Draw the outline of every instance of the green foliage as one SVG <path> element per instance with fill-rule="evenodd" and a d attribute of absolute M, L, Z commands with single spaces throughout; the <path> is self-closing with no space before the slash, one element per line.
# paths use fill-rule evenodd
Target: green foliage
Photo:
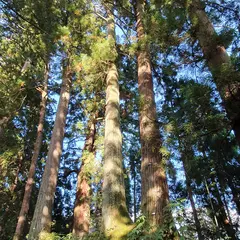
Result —
<path fill-rule="evenodd" d="M 218 35 L 217 40 L 218 42 L 226 48 L 228 48 L 231 44 L 233 41 L 235 33 L 236 34 L 234 29 L 225 29 Z"/>
<path fill-rule="evenodd" d="M 136 240 L 140 238 L 141 237 L 143 237 L 144 233 L 148 228 L 149 230 L 149 227 L 146 221 L 146 217 L 145 216 L 141 216 L 137 219 L 136 223 L 136 227 L 127 235 L 127 239 Z"/>
<path fill-rule="evenodd" d="M 71 233 L 69 234 L 64 235 L 62 234 L 58 234 L 54 232 L 52 233 L 44 233 L 42 234 L 42 238 L 39 239 L 42 240 L 77 240 L 80 238 L 78 238 Z M 107 240 L 103 233 L 96 231 L 93 233 L 91 233 L 81 239 L 85 240 Z"/>
<path fill-rule="evenodd" d="M 153 239 L 160 240 L 168 239 L 169 238 L 169 234 L 173 230 L 169 229 L 169 224 L 168 224 L 165 226 L 164 224 L 163 227 L 159 228 L 156 229 L 149 225 L 149 224 L 147 221 L 145 216 L 141 216 L 137 219 L 135 228 L 133 228 L 133 229 L 126 237 L 127 240 L 136 240 L 140 239 L 145 240 L 149 240 Z M 175 227 L 173 223 L 171 225 L 170 223 L 170 228 L 174 229 Z"/>
<path fill-rule="evenodd" d="M 102 181 L 102 165 L 104 141 L 105 83 L 109 62 L 116 62 L 119 74 L 121 126 L 123 134 L 123 151 L 128 209 L 134 219 L 139 214 L 141 206 L 141 154 L 138 111 L 142 106 L 151 104 L 138 95 L 136 53 L 148 46 L 150 51 L 155 91 L 157 95 L 159 116 L 158 122 L 162 131 L 164 142 L 160 150 L 162 157 L 162 167 L 167 168 L 170 197 L 175 200 L 169 206 L 172 210 L 175 222 L 182 239 L 196 239 L 196 227 L 188 199 L 188 191 L 184 177 L 188 176 L 203 234 L 205 239 L 216 239 L 217 234 L 213 215 L 215 210 L 221 233 L 221 238 L 226 238 L 227 232 L 222 219 L 227 219 L 226 214 L 220 210 L 230 208 L 230 215 L 236 209 L 240 186 L 239 149 L 233 134 L 217 89 L 207 69 L 205 60 L 196 38 L 196 29 L 191 28 L 198 25 L 198 19 L 194 16 L 190 25 L 188 12 L 190 1 L 154 0 L 144 2 L 144 14 L 145 38 L 138 42 L 135 31 L 134 6 L 131 1 L 123 0 L 115 1 L 113 11 L 117 27 L 116 42 L 107 39 L 106 18 L 106 7 L 110 5 L 109 1 L 64 0 L 57 1 L 45 0 L 23 0 L 19 1 L 1 1 L 0 44 L 0 120 L 3 137 L 0 141 L 0 238 L 4 240 L 12 238 L 19 211 L 36 134 L 39 115 L 40 92 L 46 63 L 51 65 L 47 114 L 44 129 L 43 146 L 40 153 L 29 215 L 27 221 L 31 222 L 40 183 L 52 130 L 52 120 L 55 115 L 55 106 L 59 91 L 59 81 L 62 77 L 59 61 L 66 57 L 66 53 L 71 54 L 71 65 L 73 73 L 72 97 L 69 112 L 54 208 L 53 233 L 44 235 L 42 239 L 57 240 L 76 240 L 72 234 L 67 234 L 71 231 L 76 179 L 76 173 L 79 169 L 79 159 L 85 162 L 85 170 L 92 188 L 91 205 L 91 224 L 96 230 L 83 239 L 106 239 L 101 231 Z M 230 90 L 238 91 L 239 74 L 233 74 L 233 69 L 240 70 L 239 39 L 239 9 L 235 2 L 222 0 L 220 5 L 217 1 L 204 1 L 205 9 L 217 32 L 213 34 L 213 40 L 226 48 L 231 55 L 231 64 L 222 64 L 220 81 L 222 85 L 234 83 Z M 131 240 L 144 239 L 169 239 L 168 230 L 164 227 L 154 230 L 147 222 L 143 215 L 136 220 L 136 226 L 125 238 Z M 97 118 L 97 130 L 94 148 L 95 154 L 80 150 L 80 146 L 86 135 L 87 122 L 96 112 Z M 237 222 L 232 218 L 234 229 L 238 229 Z M 205 180 L 209 187 L 210 197 L 206 191 Z M 232 107 L 234 114 L 238 113 L 238 107 Z M 27 223 L 24 235 L 25 237 L 29 227 Z M 227 103 L 232 104 L 232 95 Z M 210 198 L 215 206 L 212 210 Z M 168 210 L 165 218 L 170 219 Z M 174 222 L 169 225 L 174 229 Z M 23 159 L 22 166 L 18 160 Z M 29 64 L 24 68 L 25 62 Z"/>

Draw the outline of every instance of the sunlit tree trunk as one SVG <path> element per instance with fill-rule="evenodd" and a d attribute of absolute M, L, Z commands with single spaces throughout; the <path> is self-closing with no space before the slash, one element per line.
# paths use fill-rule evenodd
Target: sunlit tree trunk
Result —
<path fill-rule="evenodd" d="M 140 129 L 141 151 L 142 160 L 141 165 L 142 187 L 142 211 L 151 225 L 157 227 L 163 226 L 163 223 L 167 221 L 171 223 L 171 213 L 167 214 L 166 208 L 169 202 L 169 197 L 166 176 L 160 151 L 162 140 L 161 140 L 157 118 L 156 108 L 154 96 L 152 75 L 150 58 L 148 48 L 146 43 L 144 43 L 145 39 L 145 35 L 143 21 L 143 0 L 136 0 L 135 12 L 137 24 L 137 34 L 139 45 L 139 50 L 137 54 L 138 72 L 138 86 L 140 97 Z"/>
<path fill-rule="evenodd" d="M 220 44 L 217 38 L 217 34 L 210 20 L 205 11 L 205 7 L 203 3 L 199 0 L 191 0 L 189 7 L 189 13 L 190 17 L 193 27 L 193 33 L 196 37 L 200 45 L 209 68 L 211 72 L 225 107 L 227 115 L 231 122 L 233 130 L 235 135 L 239 145 L 240 143 L 240 86 L 239 82 L 240 74 L 234 70 L 229 57 L 224 46 Z"/>
<path fill-rule="evenodd" d="M 89 231 L 90 219 L 90 185 L 89 180 L 90 182 L 90 176 L 89 167 L 92 163 L 94 152 L 93 154 L 94 148 L 94 142 L 96 133 L 95 118 L 89 121 L 88 133 L 85 141 L 85 145 L 83 149 L 82 160 L 80 170 L 78 174 L 77 188 L 75 204 L 74 209 L 73 235 L 81 239 L 86 235 L 87 235 Z"/>
<path fill-rule="evenodd" d="M 59 166 L 59 162 L 62 152 L 62 145 L 64 137 L 64 134 L 70 96 L 71 78 L 72 78 L 69 64 L 69 60 L 65 60 L 63 68 L 64 69 L 63 76 L 63 80 L 61 88 L 59 104 L 58 105 L 56 116 L 50 144 L 46 163 L 39 192 L 37 202 L 35 208 L 33 219 L 31 225 L 28 240 L 45 239 L 44 234 L 50 232 L 51 230 L 52 210 L 56 188 Z"/>
<path fill-rule="evenodd" d="M 115 240 L 120 239 L 127 234 L 131 227 L 131 219 L 130 219 L 127 211 L 125 191 L 122 153 L 122 137 L 120 129 L 119 102 L 120 102 L 118 78 L 118 74 L 116 64 L 113 62 L 109 62 L 109 67 L 106 80 L 107 89 L 106 94 L 105 128 L 104 155 L 103 178 L 103 191 L 102 214 L 104 229 L 106 235 L 109 239 L 113 239 Z M 114 52 L 116 51 L 115 46 L 115 34 L 114 17 L 110 10 L 108 10 L 108 19 L 107 23 L 108 31 L 108 38 Z"/>
<path fill-rule="evenodd" d="M 48 65 L 46 65 L 45 70 L 43 84 L 43 89 L 39 90 L 41 91 L 41 97 L 40 110 L 38 127 L 37 131 L 37 135 L 35 143 L 29 171 L 27 181 L 25 186 L 25 190 L 20 212 L 14 236 L 14 240 L 17 240 L 22 239 L 21 238 L 26 220 L 26 217 L 28 213 L 31 195 L 32 190 L 34 182 L 34 177 L 36 168 L 37 160 L 38 159 L 42 143 L 43 129 L 45 115 L 46 109 L 47 98 L 48 80 L 48 76 L 49 72 Z"/>

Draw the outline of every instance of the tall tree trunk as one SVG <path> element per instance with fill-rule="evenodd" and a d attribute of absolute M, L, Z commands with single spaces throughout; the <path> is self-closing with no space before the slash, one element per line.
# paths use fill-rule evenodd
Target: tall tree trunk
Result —
<path fill-rule="evenodd" d="M 204 183 L 207 193 L 208 198 L 212 212 L 213 220 L 216 227 L 216 231 L 217 239 L 220 239 L 220 232 L 218 220 L 217 218 L 215 209 L 213 203 L 210 193 L 207 180 L 204 177 Z"/>
<path fill-rule="evenodd" d="M 240 214 L 240 189 L 238 188 L 234 185 L 232 176 L 228 175 L 227 180 L 229 188 L 230 187 L 233 197 L 233 201 L 235 202 L 239 216 Z"/>
<path fill-rule="evenodd" d="M 232 220 L 230 213 L 230 212 L 227 201 L 226 202 L 225 191 L 221 191 L 221 193 L 223 197 L 223 201 L 225 209 L 226 209 L 227 217 L 229 219 L 230 225 L 233 225 Z"/>
<path fill-rule="evenodd" d="M 137 216 L 137 207 L 136 196 L 137 198 L 136 189 L 136 168 L 134 167 L 133 182 L 133 208 L 134 218 L 134 222 L 136 222 Z"/>
<path fill-rule="evenodd" d="M 118 74 L 116 64 L 113 62 L 109 62 L 109 69 L 107 75 L 106 82 L 107 86 L 106 95 L 105 129 L 104 154 L 103 179 L 103 194 L 102 213 L 104 229 L 106 235 L 109 239 L 113 239 L 115 240 L 120 239 L 128 233 L 132 227 L 130 218 L 127 211 L 124 181 L 124 176 L 122 158 L 122 137 L 120 129 L 119 103 L 120 101 L 119 93 Z M 116 51 L 115 46 L 115 27 L 113 14 L 108 9 L 108 19 L 107 23 L 108 31 L 108 39 L 112 47 L 113 51 Z"/>
<path fill-rule="evenodd" d="M 94 143 L 96 132 L 95 119 L 89 120 L 89 127 L 83 150 L 82 161 L 79 173 L 78 174 L 77 188 L 76 199 L 74 209 L 73 235 L 81 239 L 88 234 L 89 230 L 90 220 L 90 183 L 89 185 L 90 177 L 90 173 L 88 169 L 91 163 L 92 159 L 91 152 L 93 155 L 94 147 Z"/>
<path fill-rule="evenodd" d="M 231 240 L 237 240 L 236 235 L 236 233 L 227 216 L 224 205 L 223 201 L 222 201 L 220 193 L 217 185 L 215 185 L 215 190 L 213 193 L 216 197 L 218 204 L 215 205 L 216 209 L 218 221 L 223 227 L 226 231 L 228 236 Z M 215 179 L 212 176 L 212 178 L 213 183 Z"/>
<path fill-rule="evenodd" d="M 201 227 L 197 212 L 195 205 L 194 198 L 193 200 L 193 195 L 191 185 L 191 181 L 188 175 L 187 165 L 187 161 L 184 156 L 182 156 L 183 166 L 186 179 L 186 184 L 188 195 L 192 209 L 193 213 L 194 220 L 198 237 L 199 240 L 204 240 L 204 238 L 202 234 Z"/>
<path fill-rule="evenodd" d="M 236 187 L 234 185 L 231 177 L 228 177 L 228 184 L 231 190 L 233 196 L 233 200 L 235 203 L 237 207 L 238 215 L 240 215 L 240 190 Z"/>
<path fill-rule="evenodd" d="M 225 47 L 219 42 L 217 38 L 217 34 L 210 20 L 205 11 L 204 4 L 199 0 L 192 0 L 189 6 L 189 13 L 195 35 L 198 40 L 209 68 L 211 72 L 215 82 L 218 90 L 223 101 L 228 117 L 231 121 L 232 127 L 239 145 L 240 145 L 240 87 L 239 80 L 240 74 L 235 70 L 231 64 L 230 58 L 227 53 Z"/>
<path fill-rule="evenodd" d="M 102 200 L 101 202 L 102 198 L 102 184 L 101 182 L 95 187 L 97 188 L 96 191 L 96 200 L 94 206 L 95 204 L 95 211 L 93 215 L 93 219 L 95 220 L 94 223 L 94 227 L 97 229 L 102 229 Z"/>
<path fill-rule="evenodd" d="M 71 73 L 69 60 L 67 60 L 64 67 L 63 80 L 61 88 L 59 104 L 58 105 L 55 121 L 48 153 L 46 164 L 44 171 L 36 205 L 33 218 L 30 229 L 29 236 L 28 240 L 44 239 L 44 233 L 47 233 L 51 231 L 52 210 L 56 188 L 59 166 L 59 162 L 62 152 L 62 145 L 64 137 L 64 134 L 70 96 L 71 78 L 72 78 Z"/>
<path fill-rule="evenodd" d="M 169 196 L 167 182 L 160 149 L 162 144 L 157 119 L 156 108 L 154 96 L 152 75 L 150 58 L 147 44 L 144 44 L 145 39 L 145 35 L 143 23 L 143 0 L 136 0 L 136 8 L 135 13 L 137 24 L 137 35 L 140 49 L 137 54 L 138 70 L 138 85 L 140 97 L 140 129 L 141 151 L 142 160 L 141 165 L 142 187 L 142 213 L 146 216 L 149 223 L 154 227 L 162 226 L 165 221 L 172 222 L 171 213 L 167 217 L 165 211 L 169 201 Z"/>
<path fill-rule="evenodd" d="M 31 195 L 32 190 L 34 182 L 34 177 L 36 168 L 37 160 L 38 159 L 42 143 L 43 129 L 45 115 L 46 109 L 47 98 L 48 82 L 49 73 L 48 64 L 47 66 L 46 64 L 45 69 L 43 84 L 43 88 L 41 91 L 41 96 L 40 111 L 38 127 L 37 131 L 37 135 L 35 143 L 29 171 L 28 176 L 27 182 L 26 182 L 24 195 L 18 220 L 14 236 L 14 240 L 18 240 L 21 239 L 26 219 L 26 217 L 28 213 Z"/>

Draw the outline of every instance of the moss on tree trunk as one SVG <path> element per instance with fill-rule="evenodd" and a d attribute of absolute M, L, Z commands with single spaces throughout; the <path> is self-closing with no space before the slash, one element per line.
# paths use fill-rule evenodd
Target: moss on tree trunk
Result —
<path fill-rule="evenodd" d="M 106 81 L 107 86 L 106 95 L 105 129 L 104 154 L 103 179 L 103 192 L 102 215 L 105 234 L 109 239 L 115 239 L 113 240 L 122 239 L 131 230 L 133 226 L 127 210 L 125 192 L 123 167 L 122 158 L 122 137 L 120 129 L 120 123 L 119 106 L 120 98 L 119 93 L 118 74 L 116 64 L 110 61 Z M 113 51 L 115 50 L 114 21 L 112 11 L 108 11 L 108 40 L 112 43 Z"/>

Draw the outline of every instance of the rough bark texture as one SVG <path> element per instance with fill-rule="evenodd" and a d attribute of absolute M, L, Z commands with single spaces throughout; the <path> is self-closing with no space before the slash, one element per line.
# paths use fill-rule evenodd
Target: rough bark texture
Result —
<path fill-rule="evenodd" d="M 224 46 L 219 42 L 217 34 L 212 24 L 205 11 L 204 4 L 199 0 L 192 0 L 189 6 L 189 13 L 190 17 L 193 27 L 193 33 L 198 40 L 209 68 L 211 72 L 218 90 L 223 101 L 224 106 L 226 110 L 228 118 L 231 122 L 238 144 L 240 144 L 240 86 L 239 82 L 240 74 L 234 70 L 229 57 Z"/>
<path fill-rule="evenodd" d="M 74 211 L 74 212 L 73 235 L 81 239 L 89 232 L 90 218 L 90 183 L 89 185 L 90 178 L 90 174 L 88 170 L 89 166 L 87 165 L 91 164 L 92 158 L 93 157 L 89 154 L 91 153 L 93 154 L 94 147 L 95 133 L 96 135 L 95 119 L 94 119 L 90 121 L 89 131 L 85 141 L 85 145 L 83 149 L 83 153 L 81 166 L 80 170 L 78 174 L 77 189 Z"/>
<path fill-rule="evenodd" d="M 14 240 L 18 240 L 21 239 L 26 219 L 26 217 L 28 213 L 31 195 L 32 190 L 34 182 L 34 177 L 36 168 L 37 160 L 38 159 L 42 143 L 43 129 L 45 115 L 46 109 L 47 98 L 48 80 L 48 67 L 47 65 L 45 71 L 44 75 L 43 88 L 41 91 L 41 95 L 40 112 L 38 127 L 37 131 L 37 135 L 34 147 L 33 154 L 31 159 L 31 163 L 28 175 L 28 178 L 25 186 L 25 190 L 20 212 L 14 236 Z"/>
<path fill-rule="evenodd" d="M 62 146 L 64 135 L 67 114 L 70 96 L 71 77 L 71 73 L 68 61 L 64 67 L 63 80 L 61 88 L 59 104 L 58 105 L 55 121 L 48 153 L 46 164 L 43 175 L 42 180 L 41 186 L 39 192 L 34 214 L 30 229 L 29 236 L 28 240 L 44 239 L 44 234 L 50 232 L 51 230 L 52 210 L 56 188 L 57 183 L 57 179 L 59 167 L 59 162 L 62 152 Z"/>
<path fill-rule="evenodd" d="M 171 213 L 166 214 L 165 210 L 169 202 L 169 197 L 166 176 L 160 151 L 161 145 L 162 144 L 157 119 L 156 109 L 153 88 L 152 74 L 149 53 L 147 46 L 144 42 L 145 40 L 145 36 L 143 22 L 143 0 L 137 0 L 136 3 L 136 12 L 135 12 L 137 24 L 137 35 L 140 49 L 137 56 L 138 68 L 138 85 L 140 96 L 140 127 L 141 149 L 142 160 L 141 165 L 142 187 L 142 211 L 151 225 L 158 227 L 163 225 L 163 223 L 167 220 L 171 221 Z"/>
<path fill-rule="evenodd" d="M 119 93 L 118 74 L 116 64 L 110 61 L 106 81 L 107 86 L 106 95 L 105 129 L 104 154 L 103 179 L 103 191 L 102 214 L 104 229 L 106 235 L 109 239 L 113 239 L 115 240 L 120 239 L 127 234 L 132 227 L 130 218 L 127 211 L 124 182 L 124 176 L 122 158 L 122 137 L 120 129 L 119 103 L 120 101 Z M 114 43 L 115 31 L 114 21 L 112 13 L 108 10 L 108 40 L 113 43 L 113 48 L 115 47 Z"/>

